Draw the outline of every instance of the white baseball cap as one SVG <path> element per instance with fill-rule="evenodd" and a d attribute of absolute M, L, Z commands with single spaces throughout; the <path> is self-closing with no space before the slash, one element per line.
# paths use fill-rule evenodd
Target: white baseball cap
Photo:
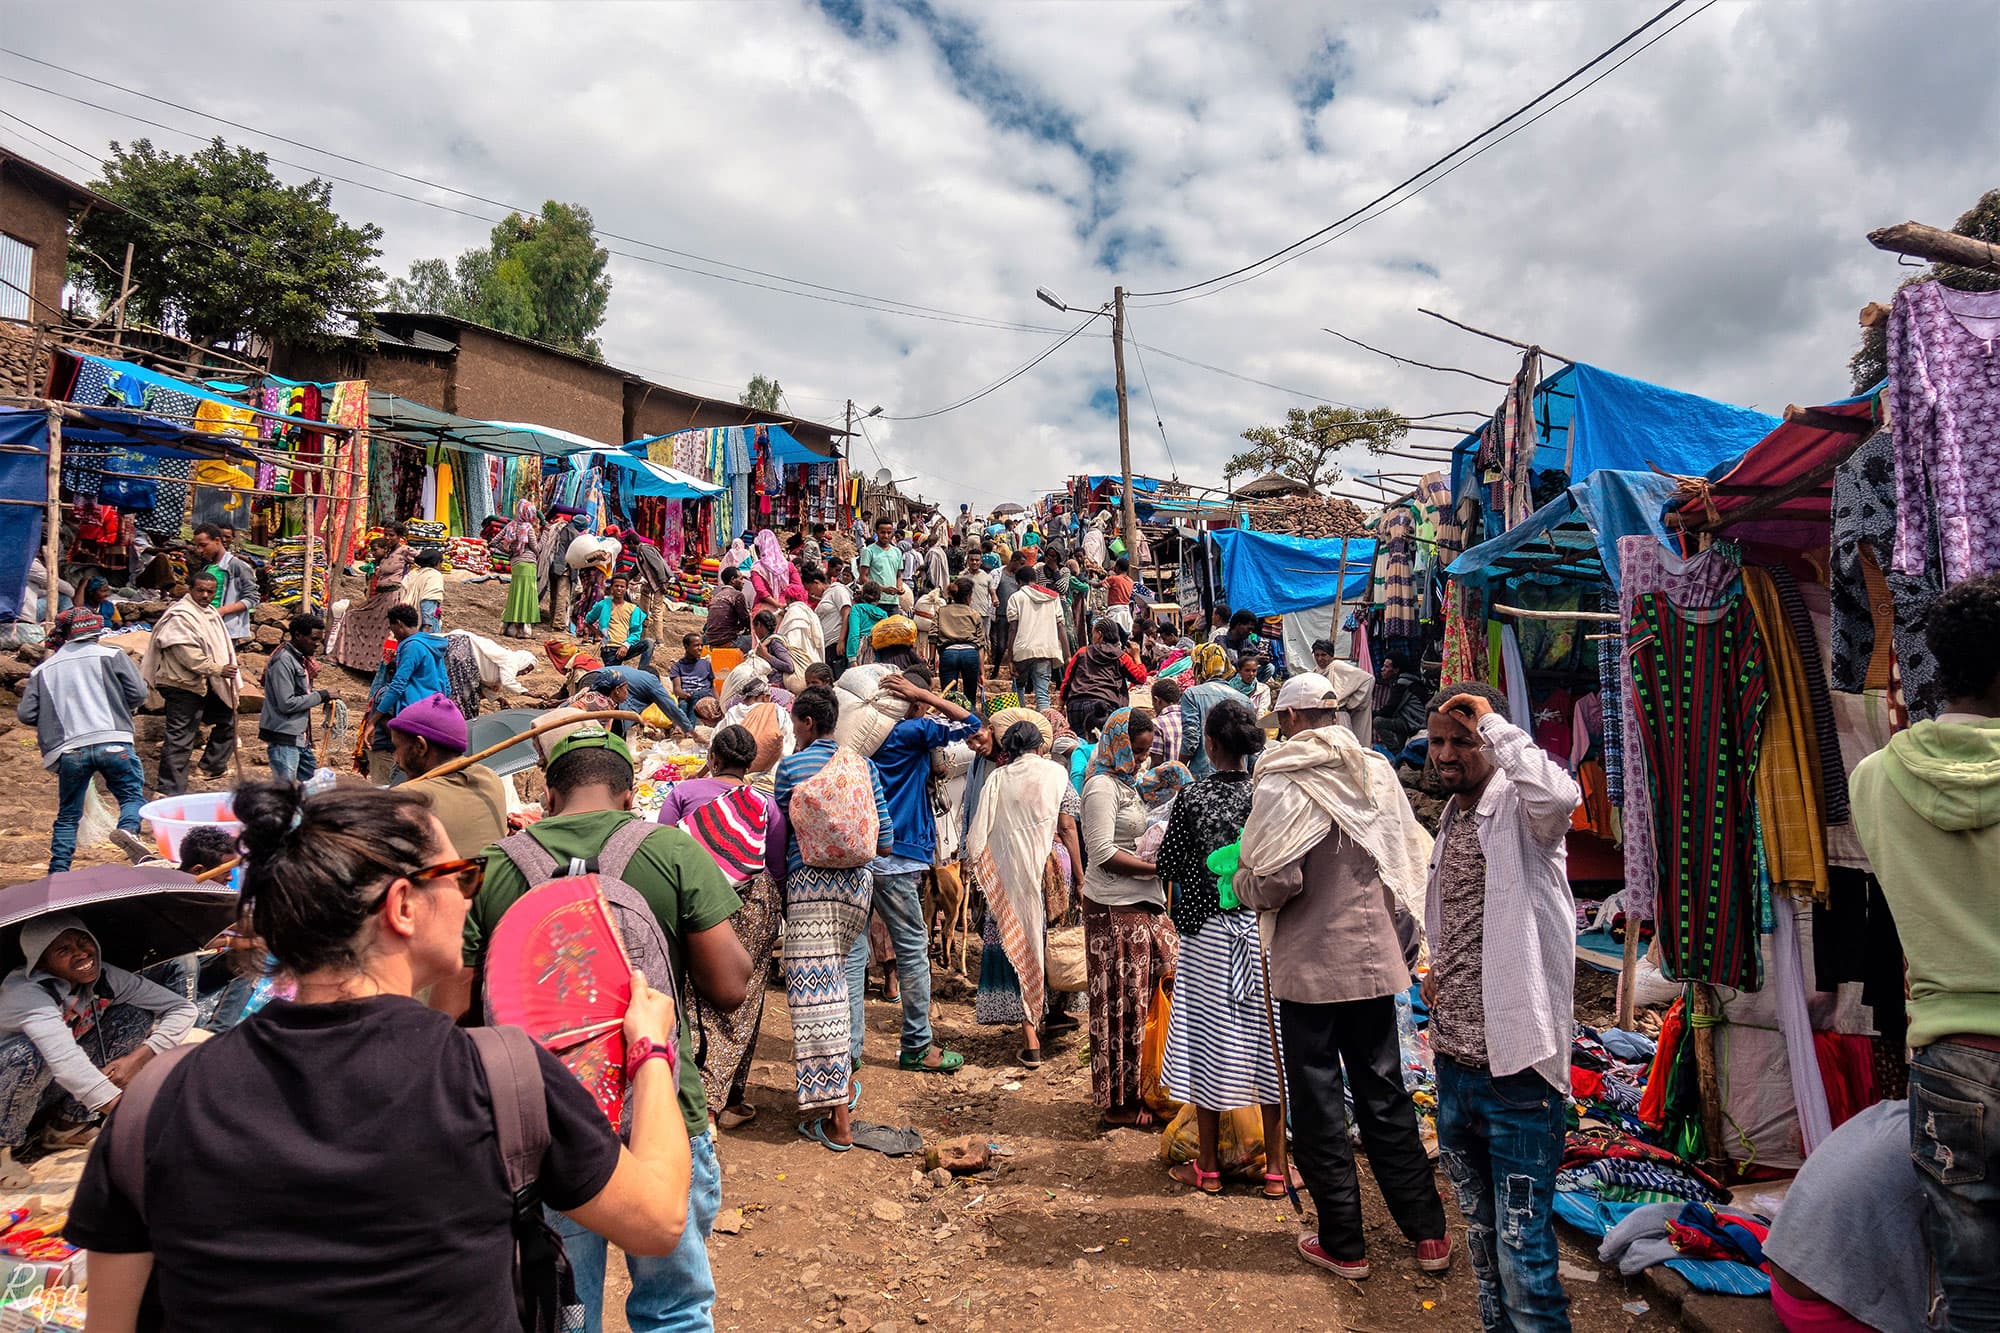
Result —
<path fill-rule="evenodd" d="M 1259 720 L 1262 725 L 1273 725 L 1283 713 L 1294 711 L 1328 709 L 1334 706 L 1331 698 L 1336 692 L 1335 686 L 1326 676 L 1319 673 L 1303 673 L 1287 679 L 1280 689 L 1270 711 Z"/>

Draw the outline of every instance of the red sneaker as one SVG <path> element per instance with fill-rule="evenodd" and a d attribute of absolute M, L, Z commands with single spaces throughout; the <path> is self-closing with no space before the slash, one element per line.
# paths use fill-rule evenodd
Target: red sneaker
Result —
<path fill-rule="evenodd" d="M 1353 1260 L 1339 1260 L 1328 1254 L 1321 1245 L 1318 1235 L 1301 1236 L 1297 1244 L 1299 1254 L 1308 1263 L 1352 1281 L 1359 1281 L 1368 1278 L 1372 1270 L 1365 1258 Z"/>
<path fill-rule="evenodd" d="M 1442 1273 L 1449 1269 L 1451 1262 L 1452 1247 L 1449 1235 L 1445 1237 L 1418 1241 L 1416 1248 L 1416 1262 L 1420 1270 L 1429 1273 Z"/>

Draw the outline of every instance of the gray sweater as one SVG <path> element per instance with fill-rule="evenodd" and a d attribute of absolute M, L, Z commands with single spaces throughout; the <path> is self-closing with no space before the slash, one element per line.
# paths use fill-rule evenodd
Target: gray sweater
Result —
<path fill-rule="evenodd" d="M 259 718 L 259 736 L 267 743 L 298 745 L 306 733 L 312 709 L 326 703 L 332 696 L 327 690 L 311 688 L 304 667 L 304 659 L 289 641 L 280 645 L 270 658 L 262 677 L 264 701 Z"/>
<path fill-rule="evenodd" d="M 220 594 L 220 606 L 243 601 L 246 609 L 223 616 L 223 621 L 229 637 L 239 643 L 251 637 L 253 614 L 260 601 L 259 583 L 255 569 L 243 558 L 232 553 L 226 553 L 218 563 L 225 576 L 225 583 Z"/>
<path fill-rule="evenodd" d="M 0 1037 L 27 1036 L 52 1072 L 55 1082 L 89 1109 L 96 1110 L 119 1096 L 120 1089 L 103 1073 L 75 1038 L 64 1016 L 62 1003 L 51 990 L 67 995 L 77 988 L 40 969 L 17 968 L 0 983 Z M 154 1015 L 157 1020 L 144 1044 L 159 1054 L 171 1049 L 185 1037 L 197 1018 L 196 1007 L 178 994 L 116 966 L 104 964 L 99 985 L 112 1004 L 131 1004 Z"/>
<path fill-rule="evenodd" d="M 52 770 L 66 752 L 97 744 L 134 744 L 132 711 L 145 701 L 148 690 L 131 658 L 121 650 L 94 640 L 68 642 L 32 670 L 16 709 L 20 721 L 35 725 L 44 765 Z"/>

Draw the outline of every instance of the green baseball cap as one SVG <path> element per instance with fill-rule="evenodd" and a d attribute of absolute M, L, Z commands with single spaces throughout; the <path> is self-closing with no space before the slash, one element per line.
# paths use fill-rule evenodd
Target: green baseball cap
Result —
<path fill-rule="evenodd" d="M 579 725 L 551 748 L 547 762 L 550 767 L 567 754 L 578 749 L 599 748 L 612 750 L 628 763 L 632 763 L 632 755 L 628 744 L 598 721 L 589 721 Z"/>

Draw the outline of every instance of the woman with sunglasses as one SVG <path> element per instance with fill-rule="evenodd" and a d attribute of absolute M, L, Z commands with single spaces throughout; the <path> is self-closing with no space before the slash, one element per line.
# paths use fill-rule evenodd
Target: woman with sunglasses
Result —
<path fill-rule="evenodd" d="M 471 1038 L 414 996 L 459 971 L 463 921 L 483 878 L 483 862 L 461 858 L 420 794 L 349 786 L 307 797 L 295 783 L 277 782 L 239 788 L 233 807 L 244 828 L 243 912 L 298 991 L 187 1054 L 161 1081 L 144 1127 L 143 1211 L 112 1176 L 115 1116 L 92 1149 L 65 1234 L 90 1252 L 91 1328 L 124 1332 L 140 1325 L 174 1328 L 281 1327 L 520 1329 L 513 1293 L 512 1198 L 498 1149 L 494 1102 Z M 624 1034 L 633 1053 L 633 1129 L 627 1150 L 587 1091 L 554 1057 L 540 1051 L 550 1142 L 538 1172 L 543 1201 L 633 1254 L 667 1255 L 681 1239 L 689 1193 L 690 1149 L 674 1086 L 675 1005 L 635 974 Z"/>

